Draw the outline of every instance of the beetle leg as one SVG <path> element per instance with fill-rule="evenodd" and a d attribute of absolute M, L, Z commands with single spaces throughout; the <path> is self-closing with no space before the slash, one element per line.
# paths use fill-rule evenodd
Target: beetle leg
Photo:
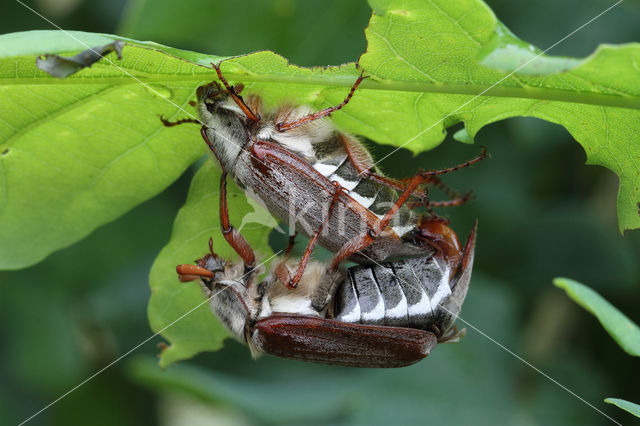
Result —
<path fill-rule="evenodd" d="M 426 207 L 448 207 L 462 205 L 475 197 L 471 191 L 461 196 L 450 200 L 438 201 L 428 201 L 423 205 Z M 432 213 L 432 211 L 429 212 Z"/>
<path fill-rule="evenodd" d="M 281 282 L 285 284 L 289 288 L 296 288 L 303 274 L 310 257 L 320 235 L 324 227 L 327 223 L 332 213 L 334 207 L 337 203 L 337 199 L 343 191 L 343 187 L 334 181 L 335 190 L 326 215 L 318 228 L 314 233 L 309 242 L 301 259 L 296 272 L 292 278 L 290 277 L 289 270 L 284 261 L 277 268 L 276 273 Z"/>
<path fill-rule="evenodd" d="M 430 178 L 444 174 L 456 171 L 463 168 L 470 166 L 488 157 L 486 147 L 483 147 L 481 153 L 476 157 L 470 160 L 455 166 L 448 168 L 437 170 L 420 170 L 417 175 Z"/>
<path fill-rule="evenodd" d="M 374 168 L 374 162 L 367 150 L 361 145 L 357 139 L 340 132 L 337 136 L 343 147 L 351 163 L 359 175 L 375 182 L 401 192 L 405 190 L 407 183 L 402 181 L 377 174 Z M 415 195 L 421 199 L 426 197 L 426 191 L 416 188 Z"/>
<path fill-rule="evenodd" d="M 217 159 L 220 165 L 222 171 L 220 185 L 220 202 L 219 206 L 220 212 L 220 221 L 223 236 L 230 245 L 242 258 L 245 265 L 245 270 L 249 270 L 255 266 L 255 255 L 251 247 L 238 231 L 230 224 L 228 211 L 228 207 L 226 193 L 226 180 L 227 172 L 225 167 L 209 138 L 206 133 L 207 127 L 203 125 L 201 128 L 201 136 L 211 151 Z M 209 242 L 210 251 L 213 256 L 212 238 Z"/>
<path fill-rule="evenodd" d="M 374 240 L 389 224 L 395 214 L 398 210 L 407 200 L 415 188 L 427 179 L 421 175 L 415 175 L 409 184 L 401 195 L 377 224 L 366 233 L 355 238 L 344 245 L 333 258 L 331 264 L 331 268 L 335 270 L 343 260 L 361 250 L 372 244 Z"/>
<path fill-rule="evenodd" d="M 359 175 L 365 178 L 398 191 L 403 192 L 407 187 L 410 180 L 403 180 L 395 179 L 380 175 L 374 169 L 374 164 L 372 158 L 363 146 L 354 138 L 339 132 L 338 137 L 351 163 Z M 436 176 L 432 176 L 422 184 L 432 184 L 444 192 L 451 199 L 444 201 L 430 201 L 426 190 L 419 187 L 415 188 L 412 194 L 420 200 L 406 204 L 412 209 L 420 206 L 427 207 L 447 207 L 460 205 L 470 200 L 473 196 L 470 192 L 463 195 L 457 193 L 443 182 Z M 468 162 L 456 167 L 461 168 L 473 164 L 472 162 Z M 476 162 L 480 160 L 474 159 L 470 161 Z"/>
<path fill-rule="evenodd" d="M 461 329 L 459 330 L 457 326 L 453 325 L 448 332 L 441 336 L 438 336 L 438 344 L 443 343 L 456 343 L 466 335 L 466 328 Z"/>
<path fill-rule="evenodd" d="M 298 232 L 296 230 L 294 233 L 289 236 L 288 243 L 286 249 L 284 253 L 285 256 L 289 256 L 291 253 L 293 249 L 295 244 L 295 240 L 297 236 Z"/>
<path fill-rule="evenodd" d="M 208 243 L 209 250 L 209 254 L 213 257 L 217 256 L 216 255 L 213 249 L 213 241 L 212 237 L 210 237 Z"/>
<path fill-rule="evenodd" d="M 280 122 L 275 125 L 276 129 L 281 132 L 287 131 L 305 124 L 327 116 L 343 107 L 349 102 L 355 91 L 360 84 L 365 78 L 361 72 L 361 74 L 356 81 L 345 99 L 339 104 L 310 114 L 291 122 Z"/>
<path fill-rule="evenodd" d="M 211 150 L 218 160 L 224 172 L 224 166 L 217 153 L 212 143 L 209 139 L 206 133 L 207 127 L 203 125 L 201 128 L 201 136 L 207 145 L 210 150 Z"/>
<path fill-rule="evenodd" d="M 337 138 L 341 143 L 350 161 L 353 165 L 359 175 L 368 178 L 376 173 L 373 171 L 374 163 L 372 157 L 362 144 L 355 138 L 342 133 L 338 133 Z"/>
<path fill-rule="evenodd" d="M 226 177 L 227 173 L 223 169 L 220 182 L 220 219 L 222 234 L 231 247 L 240 255 L 245 265 L 245 270 L 252 269 L 255 265 L 255 255 L 251 247 L 238 231 L 231 225 L 229 220 L 227 199 L 226 192 Z"/>
<path fill-rule="evenodd" d="M 440 189 L 450 199 L 434 201 L 428 199 L 426 191 L 425 192 L 425 196 L 419 200 L 408 203 L 408 207 L 412 209 L 419 206 L 425 207 L 432 216 L 437 217 L 437 215 L 432 211 L 430 207 L 448 207 L 462 205 L 475 197 L 471 191 L 464 194 L 459 194 L 443 182 L 440 178 L 434 176 L 429 179 L 429 184 L 430 184 Z"/>
<path fill-rule="evenodd" d="M 462 198 L 467 197 L 469 193 L 465 194 L 464 195 L 460 194 L 444 183 L 441 179 L 437 177 L 433 177 L 430 183 L 434 186 L 441 190 L 450 200 L 453 200 Z"/>
<path fill-rule="evenodd" d="M 483 146 L 481 154 L 470 160 L 455 166 L 446 169 L 436 170 L 419 171 L 417 174 L 425 179 L 418 185 L 427 184 L 432 184 L 441 190 L 452 199 L 444 201 L 432 201 L 428 200 L 428 192 L 416 186 L 412 191 L 412 194 L 419 198 L 420 202 L 414 202 L 409 204 L 409 208 L 415 208 L 419 206 L 430 207 L 447 207 L 461 205 L 472 199 L 471 191 L 463 195 L 458 194 L 440 180 L 437 176 L 455 171 L 472 165 L 488 157 L 486 150 Z M 339 138 L 351 162 L 356 170 L 361 176 L 393 189 L 404 192 L 412 183 L 414 178 L 407 180 L 399 180 L 379 175 L 373 170 L 373 163 L 369 157 L 362 154 L 363 149 L 359 145 L 348 139 L 346 135 L 340 134 Z"/>

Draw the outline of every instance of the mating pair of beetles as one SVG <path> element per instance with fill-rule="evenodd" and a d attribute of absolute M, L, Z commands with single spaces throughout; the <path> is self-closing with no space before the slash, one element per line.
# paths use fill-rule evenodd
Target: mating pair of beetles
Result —
<path fill-rule="evenodd" d="M 243 260 L 235 263 L 217 257 L 210 239 L 208 253 L 193 265 L 184 264 L 176 267 L 181 281 L 199 280 L 214 313 L 236 338 L 247 343 L 255 356 L 264 352 L 285 358 L 356 367 L 400 367 L 410 365 L 424 358 L 438 342 L 456 341 L 460 334 L 454 324 L 468 290 L 474 256 L 477 222 L 463 248 L 447 221 L 434 213 L 432 207 L 455 206 L 468 201 L 470 194 L 458 195 L 443 184 L 439 176 L 473 164 L 487 157 L 484 149 L 478 157 L 457 166 L 440 170 L 420 170 L 413 178 L 400 180 L 386 177 L 377 170 L 369 153 L 356 138 L 337 130 L 327 117 L 347 104 L 364 78 L 359 77 L 342 103 L 314 113 L 308 106 L 283 105 L 273 110 L 264 110 L 259 95 L 240 96 L 242 85 L 231 86 L 222 75 L 219 65 L 213 65 L 222 85 L 215 81 L 197 89 L 198 120 L 162 121 L 167 127 L 188 122 L 202 125 L 200 134 L 221 165 L 220 198 L 220 221 L 223 237 Z M 230 223 L 226 197 L 226 174 L 231 174 L 239 186 L 283 222 L 295 221 L 295 230 L 311 238 L 303 256 L 296 260 L 290 257 L 296 234 L 291 235 L 285 255 L 272 262 L 274 266 L 266 276 L 249 244 Z M 328 264 L 311 260 L 311 254 L 317 242 L 335 254 Z M 451 197 L 444 201 L 430 201 L 427 190 L 435 185 Z M 344 259 L 359 264 L 347 269 L 340 266 Z"/>

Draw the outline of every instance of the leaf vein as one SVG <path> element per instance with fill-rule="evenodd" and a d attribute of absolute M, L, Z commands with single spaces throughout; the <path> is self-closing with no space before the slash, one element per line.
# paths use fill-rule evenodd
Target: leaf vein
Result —
<path fill-rule="evenodd" d="M 95 98 L 118 88 L 122 86 L 105 86 L 104 88 L 84 98 L 80 98 L 60 109 L 52 112 L 40 118 L 39 118 L 31 113 L 34 118 L 34 121 L 23 127 L 18 131 L 6 139 L 5 145 L 10 146 L 17 140 L 18 140 L 25 134 L 59 116 L 84 104 Z"/>
<path fill-rule="evenodd" d="M 468 39 L 474 43 L 479 47 L 482 45 L 466 31 L 460 24 L 460 23 L 431 0 L 428 0 L 431 5 L 442 14 L 462 32 Z"/>
<path fill-rule="evenodd" d="M 440 82 L 435 79 L 431 76 L 409 61 L 401 55 L 389 41 L 389 40 L 378 33 L 374 32 L 375 31 L 370 31 L 371 34 L 375 35 L 381 39 L 385 43 L 389 49 L 397 58 L 410 67 L 415 71 L 422 75 L 428 79 L 433 83 L 439 84 Z"/>

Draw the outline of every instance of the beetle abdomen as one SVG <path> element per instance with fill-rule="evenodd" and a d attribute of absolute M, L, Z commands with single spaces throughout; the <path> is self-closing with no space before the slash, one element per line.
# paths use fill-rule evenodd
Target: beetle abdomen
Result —
<path fill-rule="evenodd" d="M 429 330 L 435 325 L 439 328 L 448 323 L 447 319 L 451 315 L 440 305 L 451 293 L 451 270 L 449 265 L 439 254 L 434 256 L 414 258 L 370 266 L 357 266 L 349 269 L 345 281 L 337 291 L 334 316 L 337 321 L 363 324 L 408 327 Z"/>
<path fill-rule="evenodd" d="M 398 191 L 370 180 L 360 174 L 342 146 L 335 137 L 325 142 L 314 144 L 315 156 L 315 162 L 311 166 L 330 181 L 336 182 L 349 192 L 349 196 L 358 203 L 371 211 L 381 219 L 399 197 Z M 394 216 L 392 227 L 400 237 L 415 227 L 416 217 L 407 206 L 403 204 Z"/>

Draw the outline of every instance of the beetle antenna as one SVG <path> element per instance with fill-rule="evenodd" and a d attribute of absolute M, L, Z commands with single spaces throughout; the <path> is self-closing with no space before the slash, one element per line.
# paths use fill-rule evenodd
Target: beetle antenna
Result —
<path fill-rule="evenodd" d="M 219 64 L 212 63 L 212 65 L 216 72 L 218 77 L 225 87 L 228 93 L 250 121 L 257 122 L 261 120 L 260 116 L 256 114 L 247 106 L 242 97 L 238 95 L 234 89 L 234 87 L 230 86 L 226 79 L 223 76 Z M 243 86 L 239 85 L 240 90 L 242 90 Z"/>

